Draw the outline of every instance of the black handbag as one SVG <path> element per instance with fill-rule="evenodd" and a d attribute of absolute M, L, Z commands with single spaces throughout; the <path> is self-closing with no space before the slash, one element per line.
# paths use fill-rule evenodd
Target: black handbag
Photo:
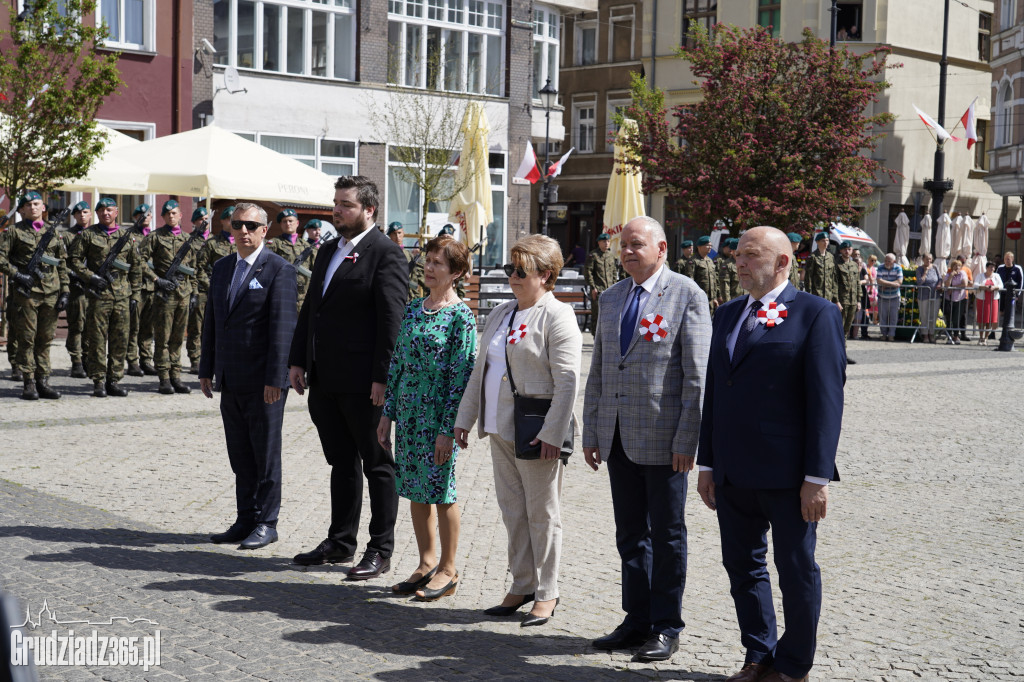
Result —
<path fill-rule="evenodd" d="M 517 459 L 530 460 L 540 459 L 541 442 L 531 446 L 531 441 L 535 440 L 543 426 L 551 404 L 551 399 L 525 397 L 520 395 L 516 388 L 508 359 L 506 338 L 505 354 L 507 374 L 514 402 L 514 437 L 515 455 Z M 571 417 L 561 450 L 560 458 L 564 464 L 573 451 L 574 431 L 574 421 Z M 511 333 L 518 306 L 516 306 L 511 314 L 507 335 Z"/>

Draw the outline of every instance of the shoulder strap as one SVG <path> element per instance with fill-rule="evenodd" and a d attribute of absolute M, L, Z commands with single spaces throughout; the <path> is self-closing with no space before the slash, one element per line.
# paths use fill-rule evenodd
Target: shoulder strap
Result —
<path fill-rule="evenodd" d="M 506 372 L 509 380 L 510 386 L 513 396 L 518 398 L 519 395 L 514 382 L 508 358 L 507 349 L 508 343 L 507 338 L 509 334 L 511 334 L 515 317 L 518 310 L 518 304 L 516 304 L 513 309 L 511 314 L 506 336 L 506 340 L 504 348 L 506 364 Z"/>

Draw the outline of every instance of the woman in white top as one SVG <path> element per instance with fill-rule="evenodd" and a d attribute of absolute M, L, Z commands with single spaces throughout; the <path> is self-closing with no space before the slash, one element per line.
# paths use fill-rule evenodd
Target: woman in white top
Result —
<path fill-rule="evenodd" d="M 998 322 L 1000 291 L 1003 287 L 1002 279 L 996 272 L 996 264 L 990 261 L 986 265 L 985 275 L 976 279 L 976 313 L 978 325 L 981 331 L 978 345 L 987 345 L 988 336 L 994 337 Z"/>
<path fill-rule="evenodd" d="M 508 536 L 509 563 L 513 582 L 501 604 L 486 610 L 487 615 L 509 616 L 529 602 L 535 603 L 521 625 L 542 625 L 553 615 L 559 598 L 557 581 L 561 543 L 560 496 L 563 473 L 561 446 L 574 417 L 573 411 L 579 383 L 583 339 L 572 307 L 555 299 L 552 290 L 564 262 L 557 241 L 535 233 L 519 241 L 511 249 L 511 264 L 505 267 L 515 299 L 497 307 L 490 313 L 480 338 L 480 350 L 456 418 L 454 435 L 459 446 L 466 448 L 469 430 L 477 423 L 478 436 L 490 438 L 496 495 Z M 518 459 L 515 452 L 514 406 L 505 357 L 518 393 L 526 397 L 551 399 L 551 405 L 536 440 L 541 446 L 540 459 Z"/>

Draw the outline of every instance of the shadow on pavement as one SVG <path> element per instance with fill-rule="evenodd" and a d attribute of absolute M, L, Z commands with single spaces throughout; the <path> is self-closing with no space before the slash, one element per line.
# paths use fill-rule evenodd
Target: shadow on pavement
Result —
<path fill-rule="evenodd" d="M 129 547 L 155 547 L 159 545 L 189 545 L 209 543 L 209 535 L 143 531 L 125 528 L 77 528 L 21 525 L 23 526 L 0 526 L 0 537 L 22 537 L 43 542 L 54 542 L 65 543 L 69 542 L 124 546 Z"/>

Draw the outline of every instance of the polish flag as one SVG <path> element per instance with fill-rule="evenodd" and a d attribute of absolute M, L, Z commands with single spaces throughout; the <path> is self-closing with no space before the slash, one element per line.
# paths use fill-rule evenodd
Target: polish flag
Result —
<path fill-rule="evenodd" d="M 953 142 L 959 141 L 959 138 L 953 136 L 928 115 L 919 109 L 916 105 L 912 105 L 918 115 L 925 125 L 932 129 L 940 142 L 944 142 L 948 139 L 955 141 Z"/>
<path fill-rule="evenodd" d="M 519 168 L 516 172 L 514 178 L 522 180 L 527 180 L 531 185 L 541 179 L 541 173 L 538 167 L 536 154 L 533 147 L 532 142 L 528 142 L 525 150 L 523 159 Z"/>
<path fill-rule="evenodd" d="M 549 177 L 557 177 L 561 171 L 564 163 L 574 150 L 574 146 L 555 163 L 549 168 L 547 175 Z"/>
<path fill-rule="evenodd" d="M 960 122 L 965 127 L 967 142 L 967 148 L 970 150 L 973 145 L 977 142 L 976 121 L 976 106 L 977 96 L 969 106 L 965 114 L 961 117 Z"/>

